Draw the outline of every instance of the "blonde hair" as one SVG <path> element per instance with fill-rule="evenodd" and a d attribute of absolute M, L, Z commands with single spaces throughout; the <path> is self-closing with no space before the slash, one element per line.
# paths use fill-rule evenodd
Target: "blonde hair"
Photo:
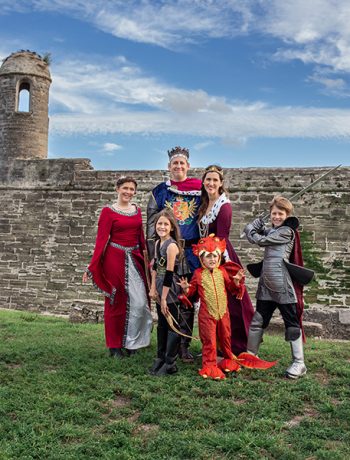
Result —
<path fill-rule="evenodd" d="M 283 210 L 286 212 L 287 216 L 291 215 L 293 211 L 293 204 L 286 198 L 282 196 L 278 196 L 274 197 L 270 204 L 270 212 L 275 205 L 278 209 Z"/>

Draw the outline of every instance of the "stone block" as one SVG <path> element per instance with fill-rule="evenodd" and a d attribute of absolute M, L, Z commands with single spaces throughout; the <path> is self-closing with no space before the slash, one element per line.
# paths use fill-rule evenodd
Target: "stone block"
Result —
<path fill-rule="evenodd" d="M 104 303 L 90 300 L 75 300 L 71 303 L 71 307 L 69 315 L 69 319 L 71 322 L 86 323 L 103 323 L 104 319 Z"/>
<path fill-rule="evenodd" d="M 312 321 L 320 323 L 324 329 L 324 337 L 330 338 L 341 339 L 350 339 L 350 324 L 341 322 L 340 317 L 346 321 L 348 317 L 349 308 L 338 308 L 334 307 L 330 308 L 323 308 L 321 304 L 308 309 L 304 310 L 304 317 L 305 321 Z"/>
<path fill-rule="evenodd" d="M 340 309 L 339 312 L 339 321 L 341 324 L 348 325 L 350 326 L 350 308 L 348 309 Z M 349 338 L 350 340 L 350 335 Z"/>

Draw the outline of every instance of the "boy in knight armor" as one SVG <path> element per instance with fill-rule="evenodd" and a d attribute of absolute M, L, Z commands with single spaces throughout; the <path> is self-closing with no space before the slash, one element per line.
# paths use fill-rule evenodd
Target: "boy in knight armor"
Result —
<path fill-rule="evenodd" d="M 258 354 L 264 331 L 267 327 L 276 308 L 280 310 L 285 326 L 285 340 L 290 342 L 292 358 L 292 363 L 285 372 L 286 377 L 296 379 L 306 374 L 307 370 L 304 362 L 302 321 L 303 305 L 302 284 L 306 284 L 305 280 L 292 277 L 290 273 L 293 267 L 303 274 L 311 271 L 303 268 L 303 262 L 299 235 L 298 230 L 299 222 L 296 217 L 291 217 L 293 206 L 289 200 L 281 196 L 276 196 L 270 204 L 270 217 L 272 228 L 266 229 L 263 218 L 258 218 L 244 228 L 244 232 L 249 242 L 265 249 L 263 263 L 247 265 L 252 275 L 259 278 L 259 282 L 256 297 L 256 310 L 250 326 L 247 347 L 247 351 L 254 355 Z"/>

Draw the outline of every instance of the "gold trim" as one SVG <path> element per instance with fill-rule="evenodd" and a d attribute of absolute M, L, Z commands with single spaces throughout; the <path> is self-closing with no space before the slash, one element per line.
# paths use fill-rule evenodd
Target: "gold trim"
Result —
<path fill-rule="evenodd" d="M 227 310 L 227 297 L 224 279 L 224 276 L 219 268 L 215 268 L 212 272 L 206 268 L 202 274 L 202 284 L 204 291 L 206 304 L 207 306 L 208 312 L 214 319 L 219 320 L 223 317 Z"/>

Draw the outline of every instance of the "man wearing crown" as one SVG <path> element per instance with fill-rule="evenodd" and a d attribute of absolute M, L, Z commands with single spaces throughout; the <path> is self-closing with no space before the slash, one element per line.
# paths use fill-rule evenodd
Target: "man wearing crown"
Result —
<path fill-rule="evenodd" d="M 178 146 L 168 151 L 169 160 L 168 167 L 170 174 L 170 179 L 157 185 L 153 190 L 150 197 L 147 209 L 147 232 L 148 248 L 150 256 L 153 256 L 154 248 L 152 241 L 155 236 L 154 220 L 156 216 L 162 209 L 167 208 L 172 210 L 180 227 L 181 235 L 184 240 L 184 251 L 185 255 L 178 271 L 180 275 L 185 275 L 190 278 L 195 269 L 199 267 L 199 262 L 197 257 L 193 255 L 192 248 L 192 244 L 198 243 L 199 235 L 199 231 L 197 223 L 201 191 L 201 182 L 199 179 L 186 177 L 190 167 L 189 160 L 189 150 Z M 192 334 L 194 318 L 194 313 L 193 309 L 186 309 L 182 307 L 181 314 L 180 331 L 188 335 Z M 193 357 L 188 348 L 190 343 L 190 339 L 181 337 L 180 356 L 184 362 L 193 362 Z"/>

